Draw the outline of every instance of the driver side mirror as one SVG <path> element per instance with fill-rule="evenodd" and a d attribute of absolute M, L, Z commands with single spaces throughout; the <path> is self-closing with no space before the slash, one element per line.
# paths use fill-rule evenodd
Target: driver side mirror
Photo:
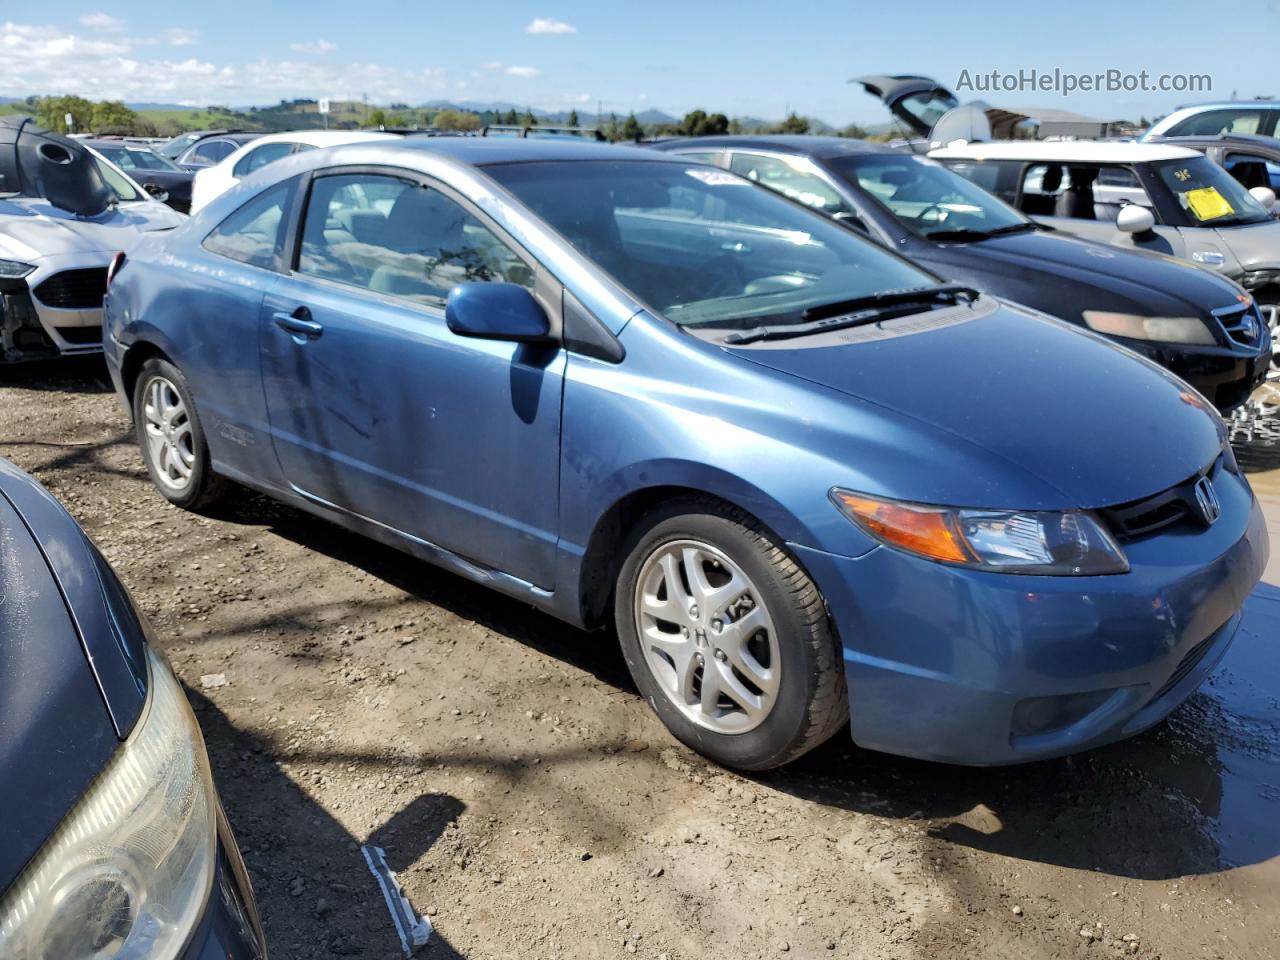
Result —
<path fill-rule="evenodd" d="M 168 193 L 161 185 L 154 183 L 144 183 L 142 188 L 151 198 L 160 202 L 164 202 L 168 200 Z"/>
<path fill-rule="evenodd" d="M 1125 204 L 1118 213 L 1116 219 L 1116 228 L 1122 232 L 1132 235 L 1139 235 L 1147 233 L 1153 230 L 1155 223 L 1154 217 L 1150 210 L 1138 204 Z"/>
<path fill-rule="evenodd" d="M 528 343 L 548 342 L 552 339 L 549 318 L 526 287 L 508 283 L 475 282 L 456 285 L 447 296 L 445 315 L 448 327 L 456 335 L 473 338 Z"/>
<path fill-rule="evenodd" d="M 1276 206 L 1277 198 L 1275 193 L 1271 188 L 1262 186 L 1250 188 L 1249 192 L 1268 212 L 1272 212 Z"/>

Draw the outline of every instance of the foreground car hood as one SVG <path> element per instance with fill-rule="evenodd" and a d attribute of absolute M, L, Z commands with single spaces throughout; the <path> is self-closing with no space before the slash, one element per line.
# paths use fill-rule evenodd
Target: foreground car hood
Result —
<path fill-rule="evenodd" d="M 0 830 L 0 894 L 8 887 L 89 786 L 118 745 L 117 735 L 58 587 L 42 554 L 15 508 L 0 489 L 0 798 L 4 798 Z"/>
<path fill-rule="evenodd" d="M 172 229 L 185 221 L 181 215 L 158 203 L 147 201 L 123 204 L 95 218 L 80 218 L 43 200 L 23 198 L 0 200 L 0 258 L 31 262 L 44 256 L 129 250 L 145 232 Z"/>
<path fill-rule="evenodd" d="M 1118 295 L 1132 303 L 1136 312 L 1152 316 L 1166 310 L 1190 311 L 1189 315 L 1201 316 L 1208 310 L 1235 305 L 1238 288 L 1219 273 L 1159 254 L 1138 250 L 1124 250 L 1064 234 L 1039 230 L 1001 236 L 978 242 L 938 248 L 937 262 L 968 263 L 978 270 L 983 263 L 998 272 L 1016 275 L 1025 271 L 1047 269 L 1073 284 L 1076 294 L 1070 307 L 1098 308 L 1111 306 L 1088 302 L 1088 288 L 1099 290 L 1105 300 Z"/>
<path fill-rule="evenodd" d="M 972 310 L 972 318 L 912 334 L 830 346 L 804 345 L 819 342 L 817 337 L 730 350 L 738 357 L 827 387 L 921 421 L 979 446 L 1035 476 L 1062 494 L 1061 507 L 1091 508 L 1123 503 L 1156 493 L 1193 475 L 1216 457 L 1224 441 L 1220 421 L 1185 384 L 1158 367 L 1089 333 L 1005 304 L 992 311 Z M 1023 507 L 1016 503 L 975 503 L 956 506 Z"/>

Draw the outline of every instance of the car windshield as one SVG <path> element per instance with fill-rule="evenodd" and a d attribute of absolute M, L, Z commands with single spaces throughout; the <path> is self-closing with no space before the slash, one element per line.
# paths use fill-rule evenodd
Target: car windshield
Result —
<path fill-rule="evenodd" d="M 581 253 L 668 319 L 681 325 L 754 326 L 764 317 L 771 323 L 802 323 L 805 310 L 888 291 L 931 286 L 936 279 L 842 226 L 722 169 L 656 161 L 523 162 L 492 166 L 486 171 L 567 239 Z"/>
<path fill-rule="evenodd" d="M 127 171 L 132 169 L 149 170 L 180 171 L 180 168 L 169 160 L 149 150 L 122 146 L 96 146 L 95 149 L 114 164 Z"/>
<path fill-rule="evenodd" d="M 1264 222 L 1271 219 L 1270 214 L 1248 191 L 1224 169 L 1206 157 L 1200 156 L 1194 158 L 1161 161 L 1154 164 L 1160 178 L 1173 194 L 1191 224 L 1195 226 L 1227 226 Z"/>
<path fill-rule="evenodd" d="M 860 156 L 845 156 L 823 161 L 828 168 L 875 198 L 909 229 L 923 236 L 968 235 L 980 236 L 1032 228 L 1032 222 L 1016 210 L 970 181 L 932 160 L 908 155 L 871 154 Z"/>
<path fill-rule="evenodd" d="M 131 202 L 140 201 L 146 198 L 127 178 L 100 157 L 94 157 L 94 161 L 102 178 L 120 202 Z"/>
<path fill-rule="evenodd" d="M 160 146 L 157 151 L 160 155 L 170 159 L 174 159 L 181 155 L 187 148 L 200 139 L 201 134 L 197 133 L 180 134 Z"/>

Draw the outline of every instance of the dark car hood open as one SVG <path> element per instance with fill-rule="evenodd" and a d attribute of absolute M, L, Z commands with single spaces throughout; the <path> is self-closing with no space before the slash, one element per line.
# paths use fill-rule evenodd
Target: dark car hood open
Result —
<path fill-rule="evenodd" d="M 46 199 L 56 206 L 77 215 L 92 217 L 103 213 L 114 200 L 115 194 L 102 178 L 94 158 L 86 147 L 74 140 L 44 129 L 25 116 L 0 117 L 0 192 Z"/>
<path fill-rule="evenodd" d="M 1028 270 L 1048 270 L 1072 283 L 1079 292 L 1072 299 L 1075 307 L 1116 309 L 1111 303 L 1088 303 L 1088 287 L 1129 301 L 1145 315 L 1176 307 L 1199 316 L 1217 308 L 1235 305 L 1239 291 L 1233 283 L 1215 272 L 1153 252 L 1125 250 L 1052 231 L 1035 230 L 992 237 L 987 240 L 951 246 L 940 245 L 920 258 L 929 263 L 952 263 L 981 269 L 982 263 L 1001 273 L 1022 273 Z"/>
<path fill-rule="evenodd" d="M 826 346 L 805 346 L 820 340 L 816 337 L 732 350 L 739 357 L 904 414 L 980 446 L 1062 492 L 1061 507 L 1092 508 L 1123 503 L 1153 494 L 1190 477 L 1216 457 L 1224 440 L 1219 420 L 1171 374 L 1100 338 L 1016 307 L 1004 306 L 992 311 L 974 310 L 975 318 L 908 335 Z M 1020 507 L 1026 504 L 957 504 L 961 506 Z"/>
<path fill-rule="evenodd" d="M 117 734 L 57 584 L 43 554 L 12 503 L 0 489 L 0 799 L 0 893 L 4 892 L 84 793 L 118 745 Z"/>

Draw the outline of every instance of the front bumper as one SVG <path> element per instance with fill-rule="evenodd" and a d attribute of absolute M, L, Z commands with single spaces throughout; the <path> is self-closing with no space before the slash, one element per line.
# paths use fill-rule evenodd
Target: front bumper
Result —
<path fill-rule="evenodd" d="M 1224 513 L 1212 528 L 1159 535 L 1125 545 L 1133 570 L 1125 575 L 1079 578 L 1000 575 L 937 564 L 882 546 L 855 560 L 796 545 L 792 547 L 822 591 L 843 645 L 853 740 L 862 747 L 931 760 L 976 765 L 1010 764 L 1071 753 L 1133 735 L 1157 723 L 1195 690 L 1221 659 L 1237 629 L 1243 604 L 1261 575 L 1268 555 L 1268 537 L 1261 510 L 1244 481 L 1218 485 Z"/>
<path fill-rule="evenodd" d="M 0 288 L 0 363 L 43 359 L 63 355 L 92 354 L 101 352 L 103 313 L 101 296 L 68 302 L 49 302 L 41 297 L 41 291 L 50 289 L 46 284 L 63 276 L 101 272 L 105 281 L 105 272 L 114 253 L 110 251 L 45 256 L 34 262 L 36 269 L 21 281 L 4 281 Z"/>
<path fill-rule="evenodd" d="M 1264 334 L 1258 349 L 1240 351 L 1216 347 L 1205 348 L 1202 352 L 1192 348 L 1179 348 L 1139 341 L 1121 340 L 1124 345 L 1172 372 L 1195 388 L 1225 416 L 1244 402 L 1265 379 L 1270 365 L 1273 346 L 1269 334 Z"/>
<path fill-rule="evenodd" d="M 267 952 L 255 903 L 245 867 L 224 814 L 219 806 L 218 815 L 218 850 L 216 870 L 208 904 L 182 955 L 182 960 L 265 960 Z"/>

